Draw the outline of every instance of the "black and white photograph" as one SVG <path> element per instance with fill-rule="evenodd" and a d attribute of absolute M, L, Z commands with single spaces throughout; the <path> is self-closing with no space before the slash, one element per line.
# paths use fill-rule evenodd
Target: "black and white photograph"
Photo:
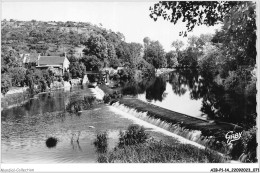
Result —
<path fill-rule="evenodd" d="M 105 1 L 27 1 L 19 0 L 15 1 L 1 0 L 1 7 L 1 172 L 82 171 L 90 171 L 92 165 L 92 171 L 112 171 L 118 165 L 121 171 L 159 171 L 168 165 L 170 169 L 163 171 L 180 172 L 184 171 L 225 172 L 259 172 L 259 158 L 257 101 L 259 96 L 257 92 L 259 54 L 257 50 L 259 43 L 259 2 L 255 1 Z M 106 166 L 114 166 L 109 170 Z M 206 166 L 197 166 L 202 163 Z"/>

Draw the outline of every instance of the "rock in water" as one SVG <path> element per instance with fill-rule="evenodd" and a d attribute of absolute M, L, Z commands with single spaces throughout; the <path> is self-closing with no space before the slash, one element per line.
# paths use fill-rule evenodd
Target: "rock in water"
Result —
<path fill-rule="evenodd" d="M 47 139 L 46 142 L 46 146 L 49 148 L 55 147 L 57 145 L 57 141 L 59 140 L 55 139 L 57 138 L 51 137 Z"/>

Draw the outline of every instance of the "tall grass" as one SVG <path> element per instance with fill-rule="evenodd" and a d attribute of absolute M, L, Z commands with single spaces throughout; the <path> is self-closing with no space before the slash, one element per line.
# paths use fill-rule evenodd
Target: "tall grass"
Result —
<path fill-rule="evenodd" d="M 103 163 L 224 163 L 228 159 L 221 156 L 214 152 L 208 150 L 200 149 L 188 144 L 179 144 L 172 145 L 166 144 L 161 141 L 152 140 L 142 144 L 132 145 L 128 145 L 130 146 L 125 145 L 121 147 L 117 147 L 112 151 L 106 154 L 103 154 L 98 157 L 98 162 Z"/>
<path fill-rule="evenodd" d="M 94 142 L 94 144 L 96 148 L 97 153 L 106 153 L 107 151 L 108 144 L 107 139 L 108 141 L 108 136 L 107 132 L 105 132 L 97 134 L 97 136 Z"/>
<path fill-rule="evenodd" d="M 207 149 L 200 149 L 194 146 L 187 144 L 181 144 L 177 141 L 173 144 L 167 144 L 161 141 L 157 141 L 153 139 L 148 140 L 148 134 L 146 133 L 144 128 L 137 125 L 130 125 L 125 132 L 120 132 L 118 146 L 114 148 L 114 150 L 107 153 L 100 154 L 98 157 L 98 162 L 101 163 L 187 163 L 221 163 L 225 162 L 229 159 L 221 156 L 217 153 Z"/>
<path fill-rule="evenodd" d="M 118 146 L 121 147 L 125 145 L 134 145 L 144 143 L 148 138 L 148 134 L 146 133 L 144 128 L 138 125 L 130 125 L 126 131 L 124 132 L 120 131 L 119 137 L 119 141 Z"/>

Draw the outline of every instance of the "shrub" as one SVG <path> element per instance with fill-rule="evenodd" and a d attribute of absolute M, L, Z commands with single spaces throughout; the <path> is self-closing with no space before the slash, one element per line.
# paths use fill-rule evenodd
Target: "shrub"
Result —
<path fill-rule="evenodd" d="M 103 98 L 104 103 L 109 103 L 114 100 L 116 100 L 122 97 L 122 93 L 121 95 L 118 91 L 116 91 L 111 94 L 106 94 Z"/>
<path fill-rule="evenodd" d="M 64 81 L 69 81 L 71 78 L 70 73 L 66 71 L 65 72 L 63 77 Z"/>
<path fill-rule="evenodd" d="M 130 125 L 126 131 L 124 132 L 120 131 L 119 143 L 119 147 L 121 147 L 125 145 L 132 145 L 144 143 L 148 139 L 148 135 L 145 131 L 143 127 L 138 125 Z"/>
<path fill-rule="evenodd" d="M 91 106 L 96 102 L 96 97 L 92 96 L 85 96 L 84 99 L 84 104 Z"/>
<path fill-rule="evenodd" d="M 116 73 L 112 75 L 111 74 L 110 79 L 112 79 L 116 81 L 120 79 L 120 75 Z"/>
<path fill-rule="evenodd" d="M 242 139 L 243 149 L 243 153 L 247 155 L 245 162 L 257 162 L 256 151 L 257 153 L 257 144 L 258 146 L 256 138 L 257 129 L 258 128 L 254 127 L 252 128 L 247 131 L 243 131 L 241 141 Z"/>
<path fill-rule="evenodd" d="M 66 111 L 70 112 L 71 113 L 76 113 L 82 110 L 86 110 L 92 108 L 93 105 L 96 104 L 96 98 L 93 96 L 85 96 L 83 100 L 76 100 L 70 101 L 66 107 Z"/>
<path fill-rule="evenodd" d="M 89 82 L 97 82 L 98 80 L 97 76 L 94 74 L 87 74 L 87 75 Z"/>
<path fill-rule="evenodd" d="M 108 144 L 107 140 L 108 138 L 107 132 L 105 132 L 97 134 L 97 136 L 94 142 L 94 144 L 98 153 L 103 153 L 107 152 L 107 148 Z"/>
<path fill-rule="evenodd" d="M 105 94 L 105 96 L 103 98 L 104 103 L 109 103 L 111 100 L 111 98 L 109 94 Z"/>
<path fill-rule="evenodd" d="M 11 79 L 8 75 L 4 74 L 1 74 L 1 93 L 6 94 L 8 92 L 10 87 L 11 87 Z"/>

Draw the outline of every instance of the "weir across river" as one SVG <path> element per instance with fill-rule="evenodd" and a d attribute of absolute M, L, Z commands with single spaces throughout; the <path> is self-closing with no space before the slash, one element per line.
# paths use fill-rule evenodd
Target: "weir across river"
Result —
<path fill-rule="evenodd" d="M 203 136 L 213 136 L 217 134 L 222 136 L 224 138 L 225 134 L 230 131 L 241 131 L 242 129 L 241 127 L 230 123 L 228 123 L 217 121 L 213 121 L 201 119 L 176 112 L 157 106 L 140 100 L 135 98 L 128 98 L 126 97 L 119 100 L 119 104 L 121 104 L 130 108 L 132 108 L 139 112 L 147 112 L 147 116 L 152 117 L 156 119 L 159 119 L 166 122 L 178 125 L 183 128 L 191 130 L 197 130 L 201 131 Z"/>

